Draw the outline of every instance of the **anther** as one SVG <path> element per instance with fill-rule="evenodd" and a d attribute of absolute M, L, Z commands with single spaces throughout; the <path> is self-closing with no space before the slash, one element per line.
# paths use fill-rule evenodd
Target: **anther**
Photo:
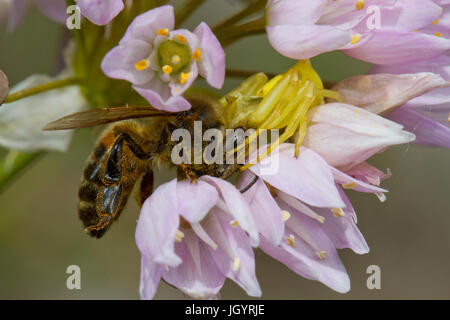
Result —
<path fill-rule="evenodd" d="M 180 83 L 183 84 L 184 84 L 189 80 L 190 74 L 189 72 L 187 73 L 182 72 L 180 76 Z"/>
<path fill-rule="evenodd" d="M 183 43 L 187 43 L 187 39 L 183 36 L 181 35 L 177 35 L 176 38 L 177 40 Z"/>
<path fill-rule="evenodd" d="M 356 34 L 351 36 L 352 37 L 352 41 L 349 43 L 354 44 L 355 44 L 359 42 L 362 38 L 362 35 L 359 33 Z"/>
<path fill-rule="evenodd" d="M 342 208 L 332 208 L 331 210 L 333 214 L 333 216 L 337 218 L 344 217 L 345 215 L 345 213 Z"/>
<path fill-rule="evenodd" d="M 341 186 L 345 189 L 354 189 L 357 185 L 357 183 L 353 182 L 348 182 L 350 183 L 346 183 Z"/>
<path fill-rule="evenodd" d="M 286 238 L 286 241 L 288 245 L 294 248 L 296 248 L 295 236 L 291 234 L 290 233 L 289 237 Z"/>
<path fill-rule="evenodd" d="M 135 65 L 136 70 L 141 71 L 146 70 L 150 65 L 149 61 L 147 59 L 143 59 L 143 60 L 137 62 Z"/>
<path fill-rule="evenodd" d="M 440 19 L 437 19 L 433 21 L 432 24 L 436 24 L 439 23 Z"/>
<path fill-rule="evenodd" d="M 178 230 L 177 229 L 175 236 L 175 241 L 177 242 L 181 242 L 184 237 L 184 233 L 182 231 Z"/>
<path fill-rule="evenodd" d="M 316 254 L 319 258 L 321 260 L 322 260 L 326 259 L 327 255 L 327 252 L 325 251 L 317 251 Z"/>
<path fill-rule="evenodd" d="M 240 267 L 240 259 L 239 257 L 235 257 L 233 261 L 233 264 L 232 268 L 234 272 L 238 271 Z"/>
<path fill-rule="evenodd" d="M 291 215 L 288 211 L 284 210 L 282 210 L 282 212 L 283 220 L 286 221 L 291 217 Z"/>
<path fill-rule="evenodd" d="M 196 48 L 195 52 L 194 52 L 192 57 L 195 61 L 199 61 L 199 59 L 200 59 L 202 55 L 202 51 L 198 48 Z"/>
<path fill-rule="evenodd" d="M 435 36 L 440 37 L 442 37 L 442 33 L 438 32 L 437 33 L 436 31 Z"/>
<path fill-rule="evenodd" d="M 168 36 L 169 32 L 170 31 L 166 28 L 162 29 L 157 30 L 156 34 L 162 36 Z"/>
<path fill-rule="evenodd" d="M 365 5 L 364 0 L 358 0 L 356 4 L 356 9 L 359 10 L 363 10 Z"/>
<path fill-rule="evenodd" d="M 170 75 L 172 73 L 173 69 L 173 67 L 169 65 L 164 65 L 162 68 L 162 70 L 165 74 Z"/>
<path fill-rule="evenodd" d="M 234 227 L 238 227 L 239 224 L 237 220 L 231 220 L 230 223 L 231 226 Z"/>

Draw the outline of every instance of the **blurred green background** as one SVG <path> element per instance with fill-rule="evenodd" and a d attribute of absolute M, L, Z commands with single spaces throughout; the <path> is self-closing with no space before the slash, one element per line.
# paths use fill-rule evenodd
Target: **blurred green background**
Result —
<path fill-rule="evenodd" d="M 138 206 L 131 200 L 121 218 L 101 240 L 92 239 L 84 234 L 76 209 L 78 185 L 85 161 L 92 149 L 98 130 L 85 129 L 77 131 L 69 153 L 52 153 L 44 157 L 11 184 L 0 196 L 0 299 L 138 299 L 140 257 L 134 241 L 134 232 L 139 212 Z M 344 295 L 336 293 L 319 283 L 301 278 L 282 265 L 257 250 L 256 272 L 266 299 L 450 299 L 450 166 L 450 151 L 401 145 L 375 157 L 370 162 L 382 170 L 391 169 L 394 176 L 382 185 L 390 190 L 386 203 L 380 203 L 374 195 L 349 193 L 359 219 L 359 226 L 372 250 L 368 255 L 357 255 L 349 250 L 341 250 L 340 254 L 352 281 L 352 291 Z M 0 28 L 0 66 L 14 84 L 32 73 L 54 74 L 57 69 L 63 29 L 34 11 L 27 16 L 27 20 L 13 33 L 7 32 L 4 26 Z M 227 64 L 231 68 L 272 72 L 280 72 L 292 65 L 293 61 L 280 57 L 268 44 L 264 36 L 256 36 L 239 42 L 227 49 Z M 371 66 L 350 59 L 338 52 L 314 58 L 313 64 L 325 80 L 338 81 L 349 76 L 366 72 Z M 186 23 L 190 28 L 203 20 L 212 23 L 217 22 L 226 14 L 238 9 L 221 0 L 210 0 Z M 81 269 L 81 290 L 67 290 L 66 285 L 66 267 L 77 264 Z M 381 290 L 370 290 L 366 288 L 367 267 L 374 264 L 381 267 Z M 222 299 L 246 299 L 246 293 L 233 283 L 227 280 L 221 295 Z M 156 299 L 179 299 L 185 296 L 161 282 Z M 230 90 L 239 80 L 228 80 L 224 90 Z"/>

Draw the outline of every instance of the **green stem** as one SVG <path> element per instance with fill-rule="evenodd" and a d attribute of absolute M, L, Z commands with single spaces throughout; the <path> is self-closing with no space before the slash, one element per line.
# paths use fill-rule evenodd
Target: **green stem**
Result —
<path fill-rule="evenodd" d="M 240 11 L 234 15 L 230 17 L 216 25 L 212 28 L 214 32 L 216 32 L 220 30 L 230 26 L 255 13 L 259 11 L 265 7 L 266 1 L 267 0 L 258 0 L 256 1 L 251 3 Z"/>
<path fill-rule="evenodd" d="M 265 22 L 263 17 L 237 26 L 233 26 L 223 29 L 217 36 L 223 47 L 225 47 L 244 37 L 252 35 L 260 34 L 265 32 Z"/>
<path fill-rule="evenodd" d="M 78 78 L 68 78 L 66 79 L 58 80 L 44 84 L 22 90 L 9 94 L 4 103 L 9 103 L 15 101 L 34 95 L 47 91 L 55 89 L 80 83 L 82 81 Z"/>
<path fill-rule="evenodd" d="M 2 192 L 8 183 L 26 168 L 35 160 L 40 156 L 44 154 L 44 152 L 28 153 L 24 153 L 17 151 L 11 150 L 6 156 L 0 163 L 0 193 Z"/>
<path fill-rule="evenodd" d="M 260 72 L 243 70 L 230 69 L 226 69 L 226 75 L 227 77 L 240 78 L 247 78 L 256 74 Z M 267 76 L 267 77 L 272 78 L 276 76 L 276 75 L 277 74 L 264 72 Z"/>
<path fill-rule="evenodd" d="M 184 5 L 175 15 L 175 21 L 177 26 L 181 25 L 197 8 L 205 2 L 205 0 L 187 0 L 187 1 Z"/>

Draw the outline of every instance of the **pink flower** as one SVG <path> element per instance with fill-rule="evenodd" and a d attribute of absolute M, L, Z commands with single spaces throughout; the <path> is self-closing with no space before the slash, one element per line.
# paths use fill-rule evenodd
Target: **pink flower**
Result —
<path fill-rule="evenodd" d="M 225 74 L 225 55 L 220 43 L 206 24 L 202 23 L 192 32 L 184 29 L 174 30 L 174 14 L 172 6 L 162 6 L 140 15 L 131 23 L 118 46 L 112 49 L 105 57 L 102 63 L 102 68 L 105 74 L 112 78 L 127 80 L 133 84 L 133 88 L 145 98 L 155 108 L 170 111 L 182 111 L 190 108 L 190 104 L 182 95 L 187 88 L 191 85 L 200 73 L 212 87 L 219 88 L 223 85 Z"/>
<path fill-rule="evenodd" d="M 447 8 L 443 9 L 440 5 L 448 4 L 446 1 L 418 0 L 388 0 L 330 1 L 326 0 L 308 1 L 286 0 L 269 0 L 267 6 L 267 33 L 270 42 L 275 49 L 285 56 L 296 59 L 307 59 L 327 51 L 340 50 L 352 57 L 376 64 L 389 65 L 416 61 L 429 57 L 438 56 L 450 48 L 450 40 L 446 39 L 444 31 L 430 34 L 431 29 L 438 28 L 448 30 Z M 376 19 L 377 15 L 381 19 L 378 26 Z"/>
<path fill-rule="evenodd" d="M 443 88 L 438 88 L 431 91 L 407 102 L 398 109 L 387 115 L 388 118 L 403 125 L 410 131 L 414 132 L 417 137 L 417 143 L 422 145 L 443 147 L 450 148 L 450 128 L 449 124 L 450 112 L 450 89 L 447 81 L 447 87 Z M 381 66 L 376 66 L 370 71 L 373 73 L 387 73 L 394 74 L 405 73 L 434 72 L 440 74 L 445 80 L 450 81 L 450 57 L 446 55 L 442 55 L 437 57 L 413 63 L 387 67 Z"/>
<path fill-rule="evenodd" d="M 222 287 L 227 277 L 236 282 L 251 296 L 260 296 L 261 292 L 255 273 L 254 253 L 251 247 L 259 244 L 259 237 L 253 216 L 247 203 L 239 191 L 232 185 L 224 180 L 203 175 L 196 183 L 173 180 L 158 187 L 143 205 L 136 230 L 136 242 L 142 256 L 140 293 L 143 299 L 151 299 L 154 295 L 161 278 L 193 298 L 214 298 Z"/>
<path fill-rule="evenodd" d="M 407 130 L 413 132 L 417 137 L 416 143 L 434 146 L 450 147 L 450 129 L 448 123 L 450 109 L 449 90 L 450 81 L 449 64 L 449 57 L 445 55 L 414 63 L 394 66 L 376 66 L 372 71 L 373 75 L 357 76 L 346 79 L 337 84 L 333 89 L 338 91 L 345 102 L 359 106 L 374 113 L 381 114 L 398 123 L 404 125 Z"/>
<path fill-rule="evenodd" d="M 0 8 L 2 12 L 0 14 L 0 22 L 3 15 L 8 16 L 4 12 L 9 12 L 8 26 L 11 30 L 15 29 L 23 19 L 30 6 L 34 3 L 38 8 L 42 12 L 47 16 L 52 19 L 56 21 L 64 24 L 67 18 L 66 11 L 67 6 L 65 1 L 59 0 L 14 0 L 12 1 L 5 1 Z"/>
<path fill-rule="evenodd" d="M 331 166 L 320 156 L 310 149 L 302 147 L 298 157 L 294 157 L 295 144 L 284 143 L 277 151 L 253 166 L 241 176 L 238 186 L 242 188 L 249 184 L 256 174 L 260 179 L 244 195 L 254 213 L 266 218 L 257 225 L 260 233 L 260 247 L 264 252 L 278 260 L 303 277 L 319 281 L 339 292 L 347 292 L 350 288 L 350 280 L 338 255 L 336 249 L 349 248 L 360 255 L 370 251 L 356 224 L 356 214 L 340 185 L 347 189 L 351 188 L 356 191 L 374 193 L 383 201 L 386 190 L 357 179 Z M 270 167 L 273 161 L 279 162 L 279 170 L 274 174 L 265 173 L 264 168 Z M 367 165 L 373 178 L 379 171 Z M 280 220 L 284 222 L 284 226 L 280 226 Z"/>

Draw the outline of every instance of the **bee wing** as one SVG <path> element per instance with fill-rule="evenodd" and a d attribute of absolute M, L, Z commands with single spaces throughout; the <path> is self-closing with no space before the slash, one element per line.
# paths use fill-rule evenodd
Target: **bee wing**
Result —
<path fill-rule="evenodd" d="M 151 107 L 118 107 L 84 111 L 71 114 L 48 124 L 42 129 L 47 131 L 72 129 L 89 127 L 98 125 L 130 119 L 149 117 L 170 116 L 175 116 L 179 114 L 158 110 Z"/>

